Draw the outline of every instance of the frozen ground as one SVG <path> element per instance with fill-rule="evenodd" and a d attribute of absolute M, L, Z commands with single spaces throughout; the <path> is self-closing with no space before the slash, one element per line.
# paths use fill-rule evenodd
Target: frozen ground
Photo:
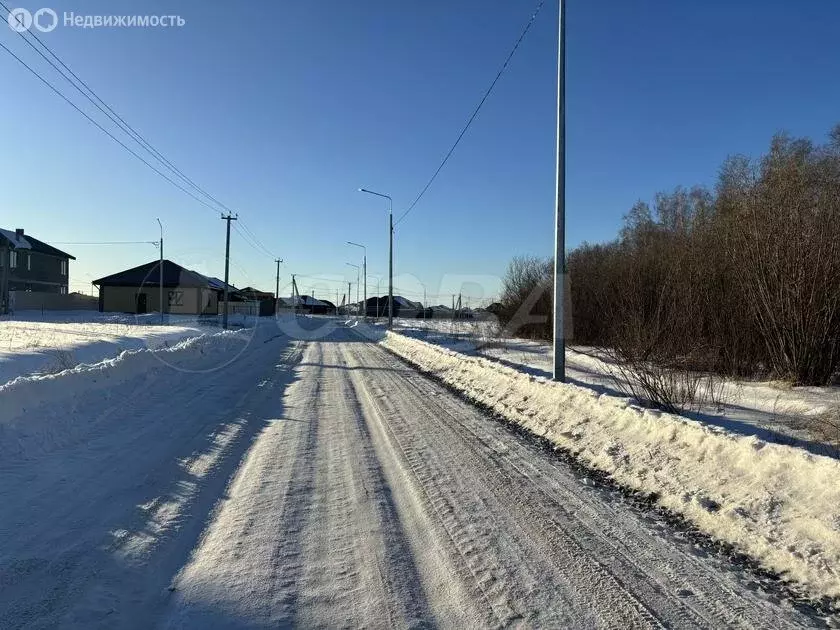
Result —
<path fill-rule="evenodd" d="M 819 454 L 837 455 L 837 445 L 827 446 L 809 428 L 814 417 L 840 406 L 840 387 L 791 387 L 772 382 L 730 381 L 719 394 L 720 404 L 708 405 L 685 412 L 686 416 L 744 434 L 757 436 L 762 439 L 800 446 Z M 543 342 L 498 337 L 492 334 L 492 322 L 439 320 L 396 320 L 397 330 L 406 335 L 467 354 L 486 357 L 528 374 L 550 378 L 552 373 L 553 355 L 551 346 Z M 606 394 L 624 397 L 611 373 L 610 364 L 602 359 L 595 348 L 574 347 L 566 350 L 567 381 Z"/>
<path fill-rule="evenodd" d="M 122 351 L 170 346 L 184 339 L 206 334 L 218 326 L 216 319 L 199 319 L 193 316 L 166 315 L 167 326 L 160 326 L 158 314 L 136 315 L 104 313 L 88 311 L 20 311 L 14 315 L 0 317 L 0 385 L 20 376 L 55 373 L 82 363 L 89 364 L 118 356 Z M 231 316 L 231 322 L 240 325 L 246 323 L 241 316 Z"/>
<path fill-rule="evenodd" d="M 289 336 L 271 320 L 255 328 L 186 339 L 167 349 L 127 351 L 117 358 L 47 376 L 25 377 L 0 388 L 0 498 L 0 628 L 47 628 L 489 627 L 638 628 L 808 627 L 822 621 L 777 594 L 766 582 L 720 556 L 706 552 L 664 522 L 576 471 L 530 438 L 515 433 L 392 356 L 377 343 L 382 333 L 360 336 L 361 326 L 337 324 L 329 333 Z M 297 325 L 307 331 L 325 320 L 305 319 Z"/>

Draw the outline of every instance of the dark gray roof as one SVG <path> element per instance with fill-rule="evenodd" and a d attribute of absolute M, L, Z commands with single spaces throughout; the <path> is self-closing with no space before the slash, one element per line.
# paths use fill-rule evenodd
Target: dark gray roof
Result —
<path fill-rule="evenodd" d="M 15 231 L 11 230 L 0 229 L 0 240 L 4 241 L 9 244 L 12 249 L 24 249 L 61 258 L 65 258 L 75 260 L 75 257 L 44 242 L 25 233 L 19 238 Z"/>
<path fill-rule="evenodd" d="M 156 260 L 94 281 L 93 284 L 101 287 L 106 286 L 123 286 L 138 287 L 150 285 L 155 286 L 159 284 L 160 261 Z M 220 291 L 224 291 L 224 284 L 221 280 L 207 277 L 197 272 L 187 269 L 171 261 L 164 259 L 163 264 L 163 284 L 167 287 L 209 288 Z M 229 291 L 238 291 L 235 287 L 229 285 Z"/>

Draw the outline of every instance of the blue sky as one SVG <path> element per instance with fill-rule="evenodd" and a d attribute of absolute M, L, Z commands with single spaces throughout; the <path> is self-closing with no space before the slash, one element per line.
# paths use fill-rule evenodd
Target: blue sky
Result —
<path fill-rule="evenodd" d="M 385 201 L 356 192 L 360 185 L 392 194 L 397 217 L 430 177 L 509 51 L 537 3 L 476 0 L 272 2 L 111 2 L 68 0 L 50 6 L 80 15 L 179 14 L 187 21 L 183 28 L 59 28 L 40 37 L 120 114 L 184 172 L 232 209 L 269 250 L 284 258 L 281 286 L 292 273 L 355 281 L 355 272 L 344 263 L 360 261 L 347 239 L 367 244 L 369 274 L 387 274 L 387 217 Z M 824 0 L 675 2 L 671 0 L 568 0 L 568 97 L 567 245 L 613 238 L 628 207 L 676 185 L 712 184 L 723 159 L 731 153 L 759 154 L 778 129 L 822 140 L 839 118 L 840 4 Z M 395 233 L 395 275 L 401 292 L 417 298 L 423 282 L 435 304 L 461 289 L 474 300 L 494 294 L 510 257 L 523 254 L 550 255 L 553 246 L 556 2 L 548 1 L 496 89 L 434 185 Z M 165 222 L 167 257 L 215 276 L 223 273 L 224 225 L 218 216 L 171 186 L 103 135 L 0 49 L 0 114 L 2 118 L 0 227 L 21 228 L 48 242 L 150 240 L 158 238 L 157 216 Z M 71 267 L 72 289 L 89 289 L 90 280 L 155 258 L 152 245 L 65 246 L 78 259 Z M 233 233 L 232 282 L 274 290 L 274 261 Z M 11 31 L 3 26 L 0 39 L 84 107 L 85 102 Z M 334 299 L 339 283 L 301 278 L 301 289 Z M 44 5 L 27 1 L 13 4 L 34 10 Z"/>

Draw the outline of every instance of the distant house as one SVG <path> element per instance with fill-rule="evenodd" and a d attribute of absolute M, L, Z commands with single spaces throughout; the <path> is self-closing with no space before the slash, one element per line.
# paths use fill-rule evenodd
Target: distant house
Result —
<path fill-rule="evenodd" d="M 286 309 L 295 310 L 299 313 L 318 314 L 331 314 L 336 312 L 336 306 L 330 301 L 317 299 L 308 295 L 299 295 L 301 296 L 283 297 L 279 298 L 280 307 Z"/>
<path fill-rule="evenodd" d="M 393 295 L 393 317 L 413 318 L 422 317 L 425 311 L 422 303 L 413 301 L 398 295 Z M 388 295 L 379 297 L 372 297 L 367 299 L 365 311 L 367 316 L 372 317 L 388 317 Z"/>
<path fill-rule="evenodd" d="M 264 300 L 274 300 L 275 297 L 273 293 L 261 291 L 252 287 L 246 287 L 239 290 L 239 293 L 247 300 L 261 301 Z"/>
<path fill-rule="evenodd" d="M 14 232 L 0 228 L 0 312 L 5 312 L 8 300 L 8 295 L 11 291 L 68 294 L 69 278 L 69 260 L 76 260 L 73 256 L 25 233 L 23 229 L 18 228 Z"/>
<path fill-rule="evenodd" d="M 503 309 L 502 304 L 498 302 L 494 302 L 487 306 L 485 310 L 490 313 L 498 317 L 501 313 Z"/>
<path fill-rule="evenodd" d="M 160 312 L 160 262 L 157 260 L 93 281 L 99 289 L 99 310 L 105 312 L 124 312 L 140 314 L 150 312 Z M 217 315 L 219 302 L 223 299 L 225 283 L 217 278 L 208 277 L 165 259 L 163 263 L 164 312 L 182 314 Z M 227 285 L 230 300 L 241 299 L 239 291 L 231 285 Z"/>
<path fill-rule="evenodd" d="M 239 295 L 246 301 L 257 304 L 257 313 L 261 316 L 267 316 L 274 315 L 276 310 L 275 297 L 273 293 L 261 291 L 252 287 L 246 287 L 239 290 Z"/>

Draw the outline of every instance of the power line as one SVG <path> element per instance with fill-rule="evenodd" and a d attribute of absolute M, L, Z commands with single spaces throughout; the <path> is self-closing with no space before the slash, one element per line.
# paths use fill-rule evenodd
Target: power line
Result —
<path fill-rule="evenodd" d="M 39 43 L 67 72 L 67 74 L 31 42 L 22 31 L 18 33 L 24 41 L 46 61 L 81 94 L 123 131 L 171 172 L 202 195 L 230 214 L 234 213 L 230 208 L 197 184 L 161 153 L 115 111 L 51 49 L 31 30 L 26 32 Z M 92 123 L 162 177 L 190 196 L 215 212 L 220 212 L 220 210 L 201 200 L 173 181 L 120 141 L 89 116 L 62 93 L 5 46 L 4 49 Z M 242 225 L 249 236 L 242 236 L 250 246 L 274 258 L 274 256 L 247 226 Z M 0 0 L 0 5 L 11 15 L 9 7 Z M 86 93 L 79 85 L 85 87 Z"/>
<path fill-rule="evenodd" d="M 260 252 L 273 259 L 276 258 L 275 254 L 270 251 L 246 225 L 243 223 L 235 227 L 236 231 L 243 237 L 243 239 Z"/>
<path fill-rule="evenodd" d="M 517 41 L 508 55 L 493 81 L 485 92 L 483 96 L 454 143 L 432 176 L 418 195 L 412 202 L 407 209 L 397 220 L 394 224 L 396 226 L 407 216 L 425 194 L 445 165 L 469 128 L 477 116 L 480 110 L 504 72 L 507 68 L 510 61 L 533 24 L 545 1 L 541 0 L 534 11 Z"/>
<path fill-rule="evenodd" d="M 51 244 L 58 245 L 118 245 L 141 244 L 150 244 L 157 245 L 158 241 L 109 241 L 87 242 L 69 242 L 51 241 Z"/>
<path fill-rule="evenodd" d="M 343 285 L 348 281 L 343 279 L 329 278 L 325 278 L 321 277 L 302 274 L 295 274 L 296 277 L 304 278 L 312 280 L 316 280 L 326 282 L 336 282 Z"/>
<path fill-rule="evenodd" d="M 83 116 L 92 124 L 153 171 L 174 186 L 198 202 L 207 207 L 215 213 L 218 213 L 217 209 L 198 197 L 163 173 L 106 129 L 74 103 L 65 95 L 19 57 L 4 44 L 0 41 L 0 47 L 14 58 L 56 94 Z"/>
<path fill-rule="evenodd" d="M 195 183 L 163 155 L 106 103 L 102 100 L 90 86 L 83 80 L 51 49 L 31 30 L 23 32 L 18 31 L 19 36 L 81 94 L 144 149 L 154 157 L 165 167 L 201 194 L 228 211 L 225 205 L 220 202 Z M 27 34 L 41 45 L 63 68 L 60 68 L 26 37 Z M 10 10 L 6 4 L 0 0 L 0 5 L 10 14 Z M 83 91 L 79 84 L 85 88 Z"/>

